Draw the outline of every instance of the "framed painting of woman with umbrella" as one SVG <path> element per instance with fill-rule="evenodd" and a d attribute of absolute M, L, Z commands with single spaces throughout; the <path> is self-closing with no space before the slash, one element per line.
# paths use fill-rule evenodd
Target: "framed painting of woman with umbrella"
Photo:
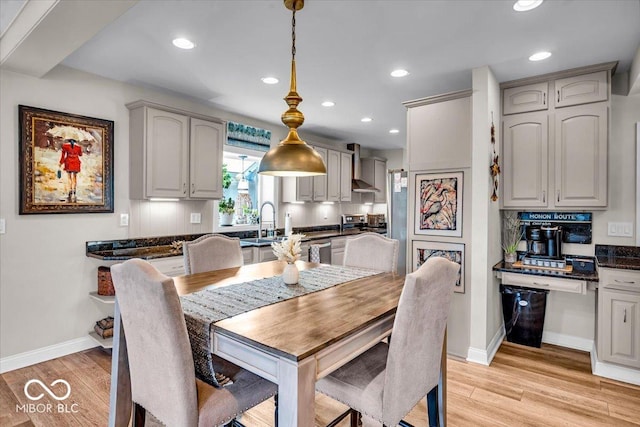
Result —
<path fill-rule="evenodd" d="M 20 134 L 19 142 L 20 186 L 20 214 L 69 213 L 113 213 L 113 121 L 94 118 L 19 105 Z"/>

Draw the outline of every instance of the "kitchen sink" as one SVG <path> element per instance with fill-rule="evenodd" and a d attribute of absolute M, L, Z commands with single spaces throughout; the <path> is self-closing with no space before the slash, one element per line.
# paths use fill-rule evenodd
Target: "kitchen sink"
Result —
<path fill-rule="evenodd" d="M 274 238 L 247 238 L 239 239 L 243 242 L 251 243 L 256 244 L 269 244 L 273 242 L 279 242 L 285 239 L 283 238 L 285 237 L 278 237 Z"/>

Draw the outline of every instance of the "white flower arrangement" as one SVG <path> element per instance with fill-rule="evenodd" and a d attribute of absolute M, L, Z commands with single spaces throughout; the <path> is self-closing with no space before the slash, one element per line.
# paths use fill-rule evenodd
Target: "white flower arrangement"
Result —
<path fill-rule="evenodd" d="M 280 242 L 273 242 L 271 245 L 274 254 L 278 260 L 283 261 L 287 261 L 288 263 L 292 263 L 299 259 L 301 254 L 301 241 L 304 236 L 303 234 L 291 234 L 287 239 Z"/>

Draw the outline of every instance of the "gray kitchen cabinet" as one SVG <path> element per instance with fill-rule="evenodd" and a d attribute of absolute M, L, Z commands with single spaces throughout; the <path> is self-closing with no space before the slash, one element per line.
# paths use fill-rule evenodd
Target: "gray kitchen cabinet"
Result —
<path fill-rule="evenodd" d="M 222 183 L 223 148 L 225 131 L 223 124 L 195 118 L 190 118 L 190 129 L 189 150 L 190 154 L 189 171 L 190 182 L 189 197 L 195 199 L 221 199 L 223 194 Z"/>
<path fill-rule="evenodd" d="M 263 262 L 268 261 L 277 260 L 277 257 L 274 255 L 273 250 L 270 246 L 267 246 L 263 247 L 258 247 L 257 250 L 257 258 L 256 256 L 255 258 L 256 253 L 254 253 L 254 261 L 256 258 L 258 259 L 254 262 Z"/>
<path fill-rule="evenodd" d="M 380 191 L 378 191 L 373 193 L 373 199 L 367 198 L 363 196 L 362 200 L 363 202 L 386 203 L 386 177 L 387 173 L 385 160 L 374 158 L 362 158 L 361 161 L 362 170 L 361 174 L 362 180 L 372 185 Z"/>
<path fill-rule="evenodd" d="M 547 207 L 548 175 L 548 119 L 546 111 L 541 113 L 528 113 L 505 117 L 503 124 L 503 203 L 504 207 Z"/>
<path fill-rule="evenodd" d="M 594 104 L 577 106 L 556 111 L 555 116 L 555 184 L 554 205 L 558 207 L 607 207 L 607 157 L 608 123 L 608 106 L 604 103 Z"/>
<path fill-rule="evenodd" d="M 126 106 L 130 109 L 130 169 L 130 199 L 160 198 L 199 199 L 218 199 L 222 197 L 222 151 L 224 139 L 224 124 L 212 118 L 194 117 L 185 112 L 168 108 L 164 109 L 143 101 L 139 101 Z"/>
<path fill-rule="evenodd" d="M 246 248 L 242 248 L 243 261 L 244 265 L 254 264 L 254 248 L 252 247 L 244 247 Z"/>
<path fill-rule="evenodd" d="M 548 102 L 547 97 L 549 82 L 542 82 L 505 89 L 503 93 L 503 114 L 508 115 L 518 113 L 538 111 L 548 109 Z"/>
<path fill-rule="evenodd" d="M 327 175 L 319 175 L 317 176 L 313 176 L 313 201 L 327 201 Z M 324 148 L 318 147 L 314 147 L 316 151 L 320 154 L 326 166 L 327 165 L 328 155 L 328 150 Z"/>
<path fill-rule="evenodd" d="M 173 257 L 169 257 L 156 259 L 151 259 L 147 261 L 155 267 L 158 271 L 167 276 L 173 277 L 183 275 L 185 274 L 184 260 L 184 256 L 177 256 Z"/>
<path fill-rule="evenodd" d="M 326 201 L 335 202 L 340 201 L 341 177 L 341 153 L 333 150 L 327 150 L 327 157 L 326 161 L 327 173 L 326 178 L 327 186 Z"/>
<path fill-rule="evenodd" d="M 282 201 L 286 203 L 305 201 L 323 202 L 328 201 L 335 202 L 351 200 L 351 154 L 335 150 L 314 146 L 314 148 L 322 157 L 327 167 L 327 174 L 322 176 L 304 177 L 286 177 L 282 179 Z"/>
<path fill-rule="evenodd" d="M 351 192 L 352 194 L 352 154 L 348 153 L 340 153 L 340 197 L 340 201 L 351 201 L 352 199 Z"/>
<path fill-rule="evenodd" d="M 616 269 L 599 268 L 600 281 L 598 292 L 598 325 L 597 344 L 598 358 L 603 361 L 614 363 L 634 368 L 640 368 L 640 272 Z"/>
<path fill-rule="evenodd" d="M 340 238 L 335 238 L 331 239 L 331 265 L 344 265 L 344 255 L 346 240 L 345 236 Z"/>
<path fill-rule="evenodd" d="M 585 74 L 554 80 L 555 94 L 555 108 L 581 104 L 605 101 L 608 99 L 608 71 L 600 71 L 592 73 Z"/>
<path fill-rule="evenodd" d="M 532 208 L 537 209 L 601 209 L 607 206 L 607 186 L 609 90 L 608 79 L 613 64 L 605 64 L 600 66 L 583 68 L 574 72 L 569 71 L 528 79 L 529 85 L 521 81 L 503 83 L 503 105 L 507 114 L 508 93 L 517 93 L 520 88 L 553 87 L 557 95 L 555 102 L 544 111 L 503 115 L 502 130 L 502 207 L 506 209 Z M 533 109 L 534 96 L 530 96 Z"/>

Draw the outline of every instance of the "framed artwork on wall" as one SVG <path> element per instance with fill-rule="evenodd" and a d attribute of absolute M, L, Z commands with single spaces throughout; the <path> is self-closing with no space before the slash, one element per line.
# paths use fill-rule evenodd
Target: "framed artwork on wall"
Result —
<path fill-rule="evenodd" d="M 453 237 L 462 237 L 462 208 L 463 172 L 454 172 L 452 173 L 417 174 L 415 184 L 415 200 L 414 233 L 422 235 L 431 235 Z"/>
<path fill-rule="evenodd" d="M 114 211 L 113 192 L 113 121 L 19 105 L 19 160 L 20 176 L 19 183 L 20 203 L 19 214 L 71 213 L 110 213 Z"/>
<path fill-rule="evenodd" d="M 464 244 L 458 243 L 450 243 L 423 241 L 414 240 L 412 243 L 413 258 L 412 271 L 416 270 L 428 259 L 432 257 L 443 257 L 449 260 L 457 263 L 461 266 L 455 286 L 454 292 L 461 293 L 465 293 L 464 274 Z"/>

